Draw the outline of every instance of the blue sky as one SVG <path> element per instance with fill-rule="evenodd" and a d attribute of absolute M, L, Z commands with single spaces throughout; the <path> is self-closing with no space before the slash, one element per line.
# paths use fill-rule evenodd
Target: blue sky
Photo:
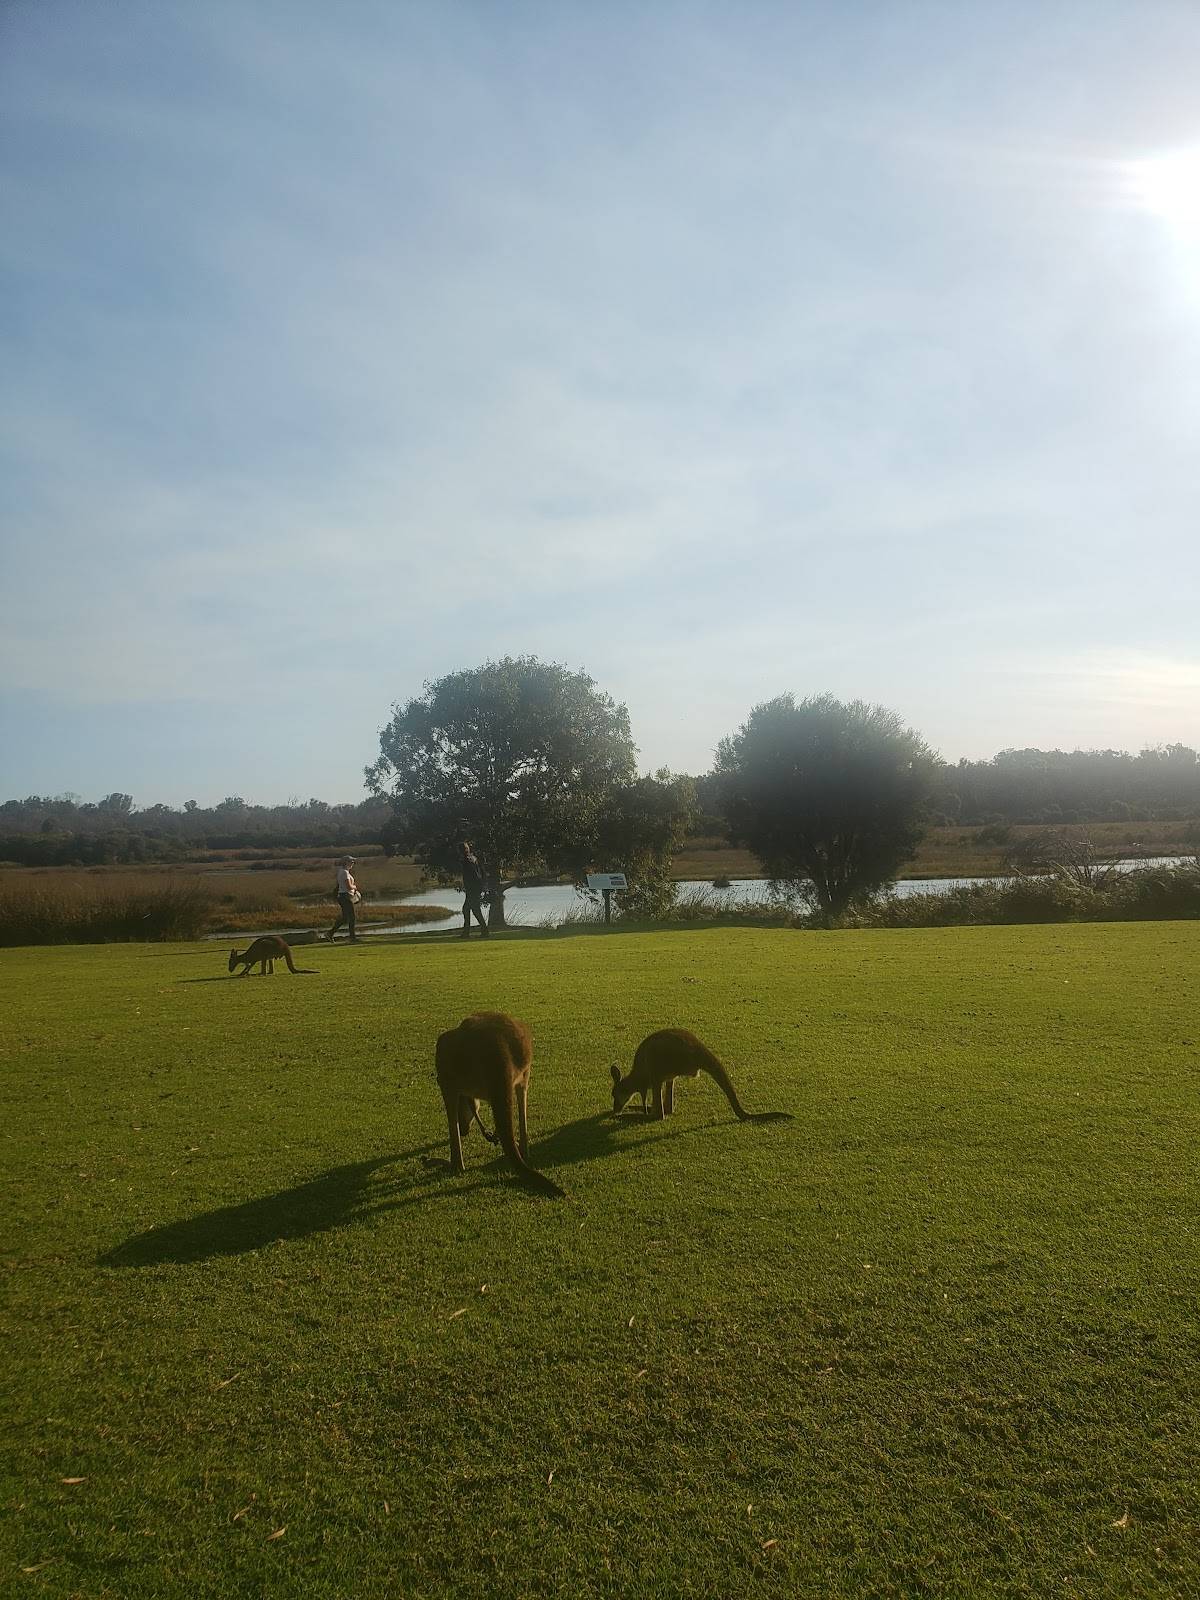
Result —
<path fill-rule="evenodd" d="M 1200 745 L 1200 5 L 1075 3 L 519 4 L 9 0 L 0 10 L 0 625 L 0 794 L 131 791 L 136 801 L 357 799 L 391 707 L 445 672 L 521 651 L 583 669 L 629 708 L 643 767 L 702 771 L 756 703 L 786 690 L 882 701 L 951 760 L 1023 745 L 1132 748 L 1172 739 Z"/>

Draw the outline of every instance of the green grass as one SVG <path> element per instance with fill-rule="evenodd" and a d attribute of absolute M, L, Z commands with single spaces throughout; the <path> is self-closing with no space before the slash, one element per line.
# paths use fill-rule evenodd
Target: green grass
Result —
<path fill-rule="evenodd" d="M 301 952 L 319 977 L 226 978 L 223 949 L 152 946 L 2 950 L 6 1290 L 0 1590 L 60 1597 L 258 1596 L 1186 1596 L 1200 1592 L 1200 1338 L 1196 1317 L 1200 926 L 1159 923 L 819 934 L 735 928 L 381 944 Z M 569 1191 L 563 1203 L 528 1196 L 474 1136 L 463 1179 L 430 1174 L 420 1158 L 446 1146 L 431 1057 L 438 1030 L 490 1006 L 523 1016 L 535 1035 L 531 1158 Z M 711 1082 L 681 1083 L 672 1121 L 607 1120 L 607 1067 L 664 1024 L 690 1025 L 724 1057 L 749 1108 L 794 1110 L 794 1124 L 740 1126 Z"/>

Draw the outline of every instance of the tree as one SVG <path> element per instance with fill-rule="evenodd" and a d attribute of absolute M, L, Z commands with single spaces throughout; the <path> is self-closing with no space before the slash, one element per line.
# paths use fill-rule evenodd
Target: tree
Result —
<path fill-rule="evenodd" d="M 755 707 L 740 732 L 720 742 L 715 763 L 732 835 L 756 855 L 771 879 L 815 903 L 829 922 L 849 906 L 892 881 L 923 835 L 922 809 L 939 762 L 921 738 L 891 710 L 859 701 L 843 703 L 826 694 L 796 703 L 790 693 Z"/>
<path fill-rule="evenodd" d="M 385 848 L 410 854 L 446 879 L 456 874 L 459 841 L 470 839 L 480 858 L 490 899 L 489 926 L 504 926 L 504 890 L 517 878 L 551 870 L 570 855 L 577 840 L 591 838 L 597 817 L 617 788 L 635 777 L 635 752 L 626 708 L 597 690 L 591 677 L 527 655 L 452 673 L 426 686 L 423 695 L 393 709 L 392 719 L 380 733 L 380 760 L 365 770 L 367 788 L 390 799 L 394 813 L 384 832 Z"/>
<path fill-rule="evenodd" d="M 653 774 L 616 787 L 595 815 L 589 835 L 576 839 L 559 865 L 570 872 L 578 888 L 584 885 L 588 871 L 624 870 L 630 887 L 620 895 L 619 908 L 622 915 L 652 918 L 666 915 L 674 902 L 675 888 L 671 873 L 673 857 L 682 844 L 695 815 L 695 787 L 691 778 L 662 769 Z"/>

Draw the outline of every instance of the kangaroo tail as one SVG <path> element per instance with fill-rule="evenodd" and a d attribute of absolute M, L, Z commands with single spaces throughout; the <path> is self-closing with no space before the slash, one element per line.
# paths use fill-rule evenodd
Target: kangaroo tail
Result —
<path fill-rule="evenodd" d="M 740 1103 L 734 1085 L 722 1063 L 712 1052 L 706 1050 L 702 1064 L 703 1070 L 719 1085 L 740 1121 L 748 1120 L 750 1115 Z"/>
<path fill-rule="evenodd" d="M 499 1091 L 491 1100 L 495 1122 L 495 1134 L 514 1167 L 519 1181 L 529 1190 L 549 1197 L 564 1198 L 566 1193 L 558 1185 L 528 1165 L 521 1155 L 516 1138 L 511 1087 L 505 1082 L 499 1086 Z"/>
<path fill-rule="evenodd" d="M 299 970 L 294 963 L 290 947 L 284 944 L 282 952 L 288 968 L 290 972 L 295 973 Z"/>
<path fill-rule="evenodd" d="M 790 1113 L 774 1111 L 770 1112 L 750 1113 L 741 1104 L 731 1079 L 719 1059 L 710 1052 L 706 1052 L 704 1069 L 722 1089 L 739 1120 L 757 1122 L 773 1122 L 793 1119 Z"/>

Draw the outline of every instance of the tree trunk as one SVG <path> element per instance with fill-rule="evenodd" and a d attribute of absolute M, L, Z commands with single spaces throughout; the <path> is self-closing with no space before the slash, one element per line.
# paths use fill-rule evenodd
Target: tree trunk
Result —
<path fill-rule="evenodd" d="M 504 904 L 504 886 L 500 875 L 487 879 L 487 891 L 489 896 L 488 917 L 488 927 L 490 931 L 506 927 Z"/>

